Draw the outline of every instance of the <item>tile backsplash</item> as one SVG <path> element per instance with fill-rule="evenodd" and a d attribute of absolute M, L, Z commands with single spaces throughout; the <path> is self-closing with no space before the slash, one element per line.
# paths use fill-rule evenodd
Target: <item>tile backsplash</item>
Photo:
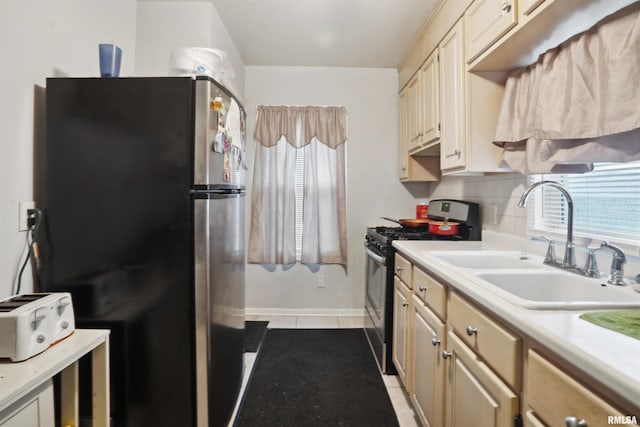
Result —
<path fill-rule="evenodd" d="M 430 199 L 447 198 L 464 200 L 479 203 L 482 219 L 483 229 L 512 234 L 525 237 L 527 228 L 527 209 L 519 208 L 517 204 L 526 187 L 527 177 L 519 174 L 511 173 L 485 176 L 451 176 L 445 177 L 439 182 L 430 184 L 429 195 Z M 492 205 L 497 205 L 493 209 Z"/>

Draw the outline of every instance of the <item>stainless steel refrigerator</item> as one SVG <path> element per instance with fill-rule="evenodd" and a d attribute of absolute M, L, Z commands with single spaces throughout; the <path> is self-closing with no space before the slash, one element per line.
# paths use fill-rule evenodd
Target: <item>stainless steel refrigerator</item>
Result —
<path fill-rule="evenodd" d="M 44 291 L 71 291 L 79 328 L 111 328 L 111 413 L 114 426 L 226 426 L 240 389 L 243 366 L 245 248 L 244 243 L 245 188 L 244 177 L 245 112 L 239 102 L 223 87 L 208 77 L 157 77 L 149 78 L 47 78 L 46 97 L 46 141 L 36 158 L 36 193 L 44 214 L 41 285 Z M 81 403 L 81 415 L 90 415 L 90 404 Z"/>

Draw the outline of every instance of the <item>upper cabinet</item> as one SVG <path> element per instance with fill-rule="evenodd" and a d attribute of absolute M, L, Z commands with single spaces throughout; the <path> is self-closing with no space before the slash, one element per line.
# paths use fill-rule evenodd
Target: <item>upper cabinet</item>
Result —
<path fill-rule="evenodd" d="M 467 29 L 467 49 L 466 56 L 468 61 L 470 62 L 512 28 L 517 24 L 516 0 L 476 0 L 470 7 L 465 16 Z M 530 4 L 536 0 L 529 0 Z"/>
<path fill-rule="evenodd" d="M 401 181 L 430 181 L 439 179 L 440 175 L 467 174 L 509 171 L 501 166 L 502 149 L 492 144 L 500 111 L 506 78 L 510 70 L 535 62 L 538 55 L 589 28 L 606 16 L 634 2 L 634 0 L 464 0 L 450 1 L 440 0 L 399 68 L 399 83 L 401 90 L 401 122 L 404 127 L 400 145 L 401 167 Z"/>
<path fill-rule="evenodd" d="M 491 144 L 503 91 L 504 75 L 474 76 L 467 72 L 465 28 L 467 22 L 462 18 L 471 1 L 454 2 L 442 2 L 417 45 L 423 51 L 427 48 L 431 49 L 408 79 L 402 90 L 401 97 L 406 108 L 401 109 L 401 120 L 408 128 L 401 145 L 407 148 L 408 163 L 429 160 L 431 166 L 443 175 L 451 174 L 502 171 L 499 167 L 501 150 Z M 417 54 L 414 48 L 407 58 L 406 67 L 400 70 L 401 81 L 416 60 Z"/>
<path fill-rule="evenodd" d="M 406 88 L 408 100 L 408 113 L 407 122 L 409 123 L 408 148 L 411 155 L 422 153 L 439 142 L 440 134 L 440 110 L 439 99 L 440 85 L 438 59 L 438 51 L 436 50 L 430 55 L 422 66 L 409 82 Z"/>
<path fill-rule="evenodd" d="M 427 148 L 439 140 L 440 136 L 440 90 L 439 55 L 436 49 L 427 59 L 418 72 L 421 83 L 420 96 L 421 94 L 421 117 L 422 121 L 421 128 L 421 148 Z"/>
<path fill-rule="evenodd" d="M 547 50 L 557 46 L 571 37 L 588 29 L 605 17 L 638 0 L 475 0 L 467 12 L 467 22 L 469 33 L 467 59 L 470 71 L 506 71 L 531 64 L 537 60 L 538 56 Z"/>
<path fill-rule="evenodd" d="M 407 106 L 406 117 L 408 132 L 406 136 L 409 151 L 413 150 L 416 147 L 420 146 L 422 136 L 421 103 L 420 92 L 421 86 L 420 75 L 416 74 L 409 82 L 406 89 Z"/>
<path fill-rule="evenodd" d="M 440 93 L 441 138 L 440 153 L 441 167 L 443 171 L 465 166 L 466 162 L 465 135 L 465 71 L 463 49 L 463 23 L 461 19 L 443 39 L 440 45 L 440 74 L 441 78 Z"/>
<path fill-rule="evenodd" d="M 430 156 L 411 156 L 409 147 L 414 144 L 419 140 L 417 128 L 419 120 L 418 88 L 419 88 L 418 80 L 416 79 L 414 84 L 407 86 L 400 92 L 399 101 L 399 122 L 400 132 L 399 157 L 399 180 L 405 182 L 421 182 L 438 181 L 441 176 L 438 157 Z"/>

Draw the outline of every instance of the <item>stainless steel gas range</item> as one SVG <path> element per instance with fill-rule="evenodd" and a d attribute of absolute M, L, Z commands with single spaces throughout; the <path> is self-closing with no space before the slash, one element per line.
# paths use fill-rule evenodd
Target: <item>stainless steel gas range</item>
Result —
<path fill-rule="evenodd" d="M 392 245 L 393 240 L 437 240 L 460 241 L 481 241 L 481 222 L 478 204 L 459 200 L 440 199 L 430 201 L 428 218 L 435 221 L 449 221 L 459 223 L 457 234 L 447 236 L 432 234 L 425 228 L 387 227 L 368 227 L 365 239 L 366 262 L 365 331 L 369 342 L 381 371 L 385 374 L 396 374 L 392 359 L 393 307 L 393 285 L 395 249 Z"/>

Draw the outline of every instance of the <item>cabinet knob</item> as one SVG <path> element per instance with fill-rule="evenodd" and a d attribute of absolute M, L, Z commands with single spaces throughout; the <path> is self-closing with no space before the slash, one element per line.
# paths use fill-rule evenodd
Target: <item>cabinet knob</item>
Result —
<path fill-rule="evenodd" d="M 442 357 L 445 359 L 447 359 L 451 357 L 453 353 L 448 351 L 443 351 L 442 353 Z"/>
<path fill-rule="evenodd" d="M 404 269 L 402 267 L 398 266 L 396 266 L 396 272 L 402 272 Z"/>
<path fill-rule="evenodd" d="M 427 287 L 423 285 L 419 286 L 419 291 L 422 292 L 426 291 L 427 289 Z"/>
<path fill-rule="evenodd" d="M 433 346 L 436 346 L 440 344 L 441 342 L 442 341 L 436 338 L 432 338 L 431 342 Z"/>
<path fill-rule="evenodd" d="M 585 420 L 583 419 L 578 420 L 575 416 L 569 416 L 565 418 L 565 422 L 567 427 L 588 427 L 588 426 Z"/>
<path fill-rule="evenodd" d="M 511 9 L 511 4 L 504 2 L 502 5 L 501 9 L 503 13 L 504 14 L 509 13 Z"/>
<path fill-rule="evenodd" d="M 409 304 L 405 301 L 403 301 L 402 304 L 403 307 L 407 307 L 408 305 Z"/>
<path fill-rule="evenodd" d="M 467 326 L 466 329 L 466 331 L 467 335 L 472 336 L 476 334 L 477 334 L 477 328 L 471 326 Z"/>

